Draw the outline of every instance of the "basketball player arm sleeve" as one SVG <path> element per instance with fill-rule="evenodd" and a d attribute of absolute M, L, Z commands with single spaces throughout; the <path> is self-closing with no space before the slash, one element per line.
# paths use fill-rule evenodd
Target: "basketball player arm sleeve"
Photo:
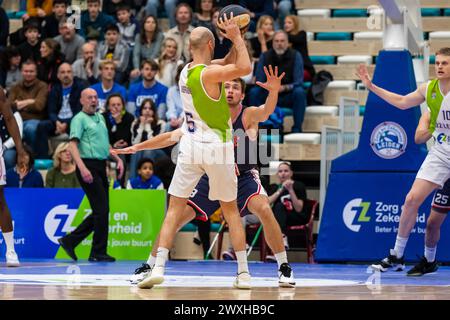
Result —
<path fill-rule="evenodd" d="M 419 105 L 425 101 L 426 91 L 427 84 L 425 83 L 419 86 L 415 91 L 406 95 L 400 95 L 386 90 L 373 84 L 372 83 L 371 87 L 368 89 L 384 100 L 394 106 L 400 109 L 404 110 Z"/>
<path fill-rule="evenodd" d="M 432 136 L 432 135 L 429 130 L 430 120 L 430 113 L 429 111 L 425 111 L 422 115 L 419 121 L 415 134 L 415 143 L 418 144 L 426 143 Z"/>

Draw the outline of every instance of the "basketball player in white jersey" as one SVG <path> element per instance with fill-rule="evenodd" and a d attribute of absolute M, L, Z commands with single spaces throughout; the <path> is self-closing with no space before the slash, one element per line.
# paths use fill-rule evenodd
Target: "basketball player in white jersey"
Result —
<path fill-rule="evenodd" d="M 4 195 L 4 185 L 6 185 L 6 174 L 5 165 L 2 153 L 3 149 L 3 145 L 0 138 L 0 226 L 6 246 L 6 265 L 9 267 L 16 267 L 20 266 L 20 263 L 14 247 L 14 235 L 12 219 Z M 25 170 L 25 163 L 27 163 L 27 155 L 23 148 L 19 129 L 12 111 L 11 105 L 7 102 L 3 88 L 0 87 L 0 108 L 1 116 L 3 117 L 10 135 L 13 139 L 17 152 L 18 166 L 19 170 Z"/>
<path fill-rule="evenodd" d="M 381 98 L 400 109 L 406 109 L 417 106 L 426 101 L 430 115 L 429 133 L 435 138 L 435 143 L 429 152 L 418 172 L 415 181 L 406 197 L 400 219 L 399 227 L 394 248 L 390 250 L 389 255 L 378 263 L 371 265 L 375 269 L 383 272 L 391 268 L 397 271 L 401 271 L 405 268 L 404 253 L 410 233 L 416 222 L 419 207 L 432 191 L 443 187 L 445 183 L 450 177 L 450 89 L 450 48 L 441 48 L 436 53 L 435 71 L 437 78 L 421 85 L 413 92 L 404 96 L 393 93 L 379 87 L 372 83 L 365 66 L 360 66 L 357 74 L 367 88 Z M 425 257 L 433 257 L 437 248 L 425 248 Z"/>
<path fill-rule="evenodd" d="M 190 35 L 190 48 L 192 52 L 193 61 L 186 66 L 181 73 L 179 84 L 181 97 L 186 118 L 182 126 L 183 135 L 180 141 L 178 160 L 172 181 L 168 191 L 170 195 L 169 207 L 160 234 L 160 238 L 155 265 L 150 275 L 138 284 L 139 288 L 151 288 L 155 285 L 163 283 L 165 266 L 178 227 L 180 216 L 185 208 L 188 198 L 204 173 L 209 176 L 209 199 L 219 200 L 223 214 L 229 225 L 231 241 L 238 257 L 238 274 L 234 283 L 235 288 L 247 289 L 251 287 L 245 247 L 245 235 L 241 222 L 236 200 L 237 196 L 237 180 L 234 164 L 234 154 L 232 138 L 232 125 L 223 82 L 244 76 L 251 72 L 251 65 L 245 44 L 237 24 L 231 19 L 224 18 L 223 24 L 226 37 L 232 41 L 235 52 L 235 63 L 224 65 L 211 65 L 215 42 L 213 34 L 209 29 L 202 27 L 195 28 Z"/>
<path fill-rule="evenodd" d="M 275 255 L 278 265 L 278 281 L 280 287 L 295 288 L 295 282 L 291 266 L 289 265 L 280 227 L 274 216 L 266 192 L 260 183 L 259 174 L 255 161 L 257 157 L 256 152 L 256 147 L 259 123 L 267 120 L 274 110 L 276 106 L 279 90 L 284 73 L 279 76 L 277 66 L 274 71 L 270 65 L 264 68 L 267 81 L 263 83 L 257 82 L 256 84 L 267 90 L 269 94 L 264 104 L 258 107 L 242 107 L 242 101 L 245 95 L 245 82 L 240 78 L 225 82 L 225 87 L 227 95 L 227 100 L 233 120 L 233 132 L 235 152 L 235 161 L 238 173 L 238 205 L 241 215 L 254 214 L 260 219 L 264 228 L 266 240 Z M 179 219 L 178 230 L 193 219 L 206 220 L 220 207 L 219 201 L 213 201 L 208 198 L 209 188 L 209 179 L 205 174 L 195 188 L 182 215 Z M 177 130 L 161 134 L 148 140 L 124 149 L 115 149 L 114 154 L 131 154 L 143 150 L 163 148 L 176 143 L 183 134 L 181 130 Z M 136 269 L 135 273 L 132 278 L 132 283 L 138 283 L 150 273 L 154 265 L 156 257 L 157 239 L 147 263 Z"/>

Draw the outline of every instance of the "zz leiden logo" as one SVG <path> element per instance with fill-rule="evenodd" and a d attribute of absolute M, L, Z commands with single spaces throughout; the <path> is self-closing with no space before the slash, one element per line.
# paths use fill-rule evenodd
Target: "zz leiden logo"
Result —
<path fill-rule="evenodd" d="M 370 206 L 370 202 L 363 202 L 362 198 L 358 198 L 352 200 L 348 202 L 344 208 L 343 213 L 343 221 L 347 228 L 354 232 L 359 232 L 362 223 L 369 222 L 371 218 L 367 214 Z"/>

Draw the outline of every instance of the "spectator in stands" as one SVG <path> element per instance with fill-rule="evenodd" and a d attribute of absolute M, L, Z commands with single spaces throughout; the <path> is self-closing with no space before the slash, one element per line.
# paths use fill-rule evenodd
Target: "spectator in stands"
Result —
<path fill-rule="evenodd" d="M 142 104 L 139 116 L 134 121 L 131 127 L 132 139 L 132 144 L 134 145 L 140 143 L 160 134 L 165 132 L 166 125 L 165 121 L 159 119 L 155 104 L 152 99 L 145 99 Z M 162 149 L 156 149 L 154 150 L 150 150 L 140 151 L 131 155 L 130 164 L 130 177 L 133 178 L 136 176 L 136 171 L 137 163 L 143 158 L 150 158 L 155 162 L 169 157 Z"/>
<path fill-rule="evenodd" d="M 26 21 L 31 18 L 35 18 L 41 20 L 39 21 L 43 21 L 46 16 L 50 16 L 52 13 L 53 4 L 53 0 L 28 0 L 27 3 L 27 13 L 22 16 L 22 20 Z"/>
<path fill-rule="evenodd" d="M 17 154 L 14 141 L 7 128 L 6 122 L 4 118 L 3 114 L 0 114 L 0 137 L 3 144 L 3 157 L 5 164 L 6 171 L 7 170 L 14 167 L 16 163 Z M 22 118 L 16 108 L 11 108 L 19 129 L 20 137 L 22 137 L 23 129 L 23 122 Z"/>
<path fill-rule="evenodd" d="M 135 6 L 134 5 L 135 1 L 133 0 L 103 0 L 102 3 L 102 12 L 103 12 L 111 16 L 116 16 L 117 13 L 120 7 L 126 6 L 130 8 Z"/>
<path fill-rule="evenodd" d="M 280 73 L 286 72 L 279 92 L 278 105 L 280 107 L 293 109 L 294 125 L 291 132 L 301 132 L 301 128 L 304 116 L 306 105 L 306 95 L 302 86 L 303 82 L 303 61 L 301 55 L 296 50 L 289 48 L 288 35 L 283 31 L 280 30 L 275 32 L 273 43 L 273 48 L 262 54 L 258 62 L 256 73 L 256 81 L 265 82 L 265 76 L 263 67 L 267 65 L 277 66 Z M 263 89 L 258 86 L 254 86 L 249 93 L 249 100 L 252 105 L 259 105 L 263 104 L 267 94 Z"/>
<path fill-rule="evenodd" d="M 160 178 L 154 175 L 154 163 L 151 159 L 147 158 L 143 158 L 139 160 L 137 168 L 137 177 L 129 179 L 127 183 L 126 189 L 158 189 L 160 190 L 165 188 Z"/>
<path fill-rule="evenodd" d="M 136 35 L 135 44 L 133 51 L 133 69 L 130 74 L 130 78 L 137 78 L 140 74 L 140 68 L 142 61 L 147 60 L 152 60 L 157 58 L 160 53 L 162 43 L 164 39 L 164 35 L 158 27 L 158 23 L 155 16 L 150 15 L 150 16 L 145 17 L 142 21 L 140 34 Z"/>
<path fill-rule="evenodd" d="M 40 54 L 41 52 L 41 59 L 39 59 L 37 63 L 38 71 L 38 78 L 43 81 L 49 84 L 49 89 L 53 85 L 58 81 L 57 74 L 58 68 L 64 61 L 64 56 L 61 52 L 60 44 L 53 39 L 48 38 L 41 42 Z"/>
<path fill-rule="evenodd" d="M 26 158 L 27 162 L 23 167 L 16 166 L 6 171 L 6 176 L 7 182 L 6 187 L 19 188 L 43 188 L 44 184 L 42 176 L 34 167 L 34 159 L 32 151 L 29 147 L 25 145 L 24 150 L 27 154 Z"/>
<path fill-rule="evenodd" d="M 115 148 L 123 148 L 131 146 L 131 127 L 134 120 L 134 116 L 127 112 L 125 108 L 125 99 L 119 94 L 110 94 L 107 99 L 105 105 L 106 110 L 103 114 L 108 131 L 109 139 L 110 144 Z M 126 170 L 126 157 L 122 154 L 121 157 L 124 164 L 124 170 Z M 124 185 L 125 180 L 125 176 L 122 176 L 121 185 Z"/>
<path fill-rule="evenodd" d="M 284 20 L 284 29 L 288 34 L 288 38 L 290 46 L 294 49 L 298 51 L 301 55 L 303 59 L 304 67 L 304 81 L 311 81 L 315 73 L 315 70 L 312 62 L 309 56 L 307 44 L 307 36 L 306 32 L 300 29 L 300 25 L 299 21 L 298 16 L 294 15 L 287 15 Z"/>
<path fill-rule="evenodd" d="M 305 185 L 302 182 L 293 180 L 293 172 L 289 162 L 283 162 L 278 166 L 277 175 L 279 180 L 279 184 L 271 184 L 268 191 L 270 204 L 272 205 L 273 211 L 282 231 L 286 249 L 289 247 L 287 239 L 285 235 L 288 226 L 297 225 L 302 225 L 307 223 L 309 218 L 305 209 L 304 203 L 307 198 L 306 189 Z"/>
<path fill-rule="evenodd" d="M 196 27 L 202 26 L 207 28 L 213 31 L 212 19 L 213 7 L 214 5 L 213 0 L 197 0 L 196 3 L 196 7 L 192 23 L 193 26 Z"/>
<path fill-rule="evenodd" d="M 275 19 L 276 15 L 274 7 L 274 0 L 262 0 L 258 1 L 250 0 L 239 0 L 239 4 L 250 11 L 251 22 L 249 28 L 249 32 L 255 32 L 255 28 L 257 21 L 259 21 L 260 17 L 264 15 L 268 15 Z"/>
<path fill-rule="evenodd" d="M 62 21 L 67 19 L 66 16 L 68 5 L 68 0 L 53 0 L 52 10 L 52 14 L 46 17 L 42 24 L 41 28 L 42 38 L 54 38 L 61 34 L 60 25 Z M 75 29 L 74 21 L 70 21 L 70 22 Z"/>
<path fill-rule="evenodd" d="M 80 188 L 79 182 L 76 176 L 76 166 L 69 149 L 69 142 L 64 142 L 59 144 L 54 153 L 53 158 L 53 167 L 47 173 L 45 181 L 45 186 L 48 188 Z"/>
<path fill-rule="evenodd" d="M 97 58 L 101 61 L 106 61 L 108 60 L 113 61 L 116 67 L 115 77 L 115 81 L 122 84 L 125 79 L 125 73 L 128 66 L 129 58 L 129 51 L 128 46 L 125 42 L 120 39 L 120 31 L 117 25 L 113 24 L 106 27 L 105 41 L 100 42 L 97 51 Z"/>
<path fill-rule="evenodd" d="M 278 25 L 282 27 L 284 24 L 285 19 L 287 16 L 292 14 L 293 10 L 292 10 L 295 6 L 295 4 L 293 0 L 275 0 L 275 8 L 278 18 Z"/>
<path fill-rule="evenodd" d="M 52 88 L 49 94 L 48 107 L 49 119 L 41 122 L 38 128 L 38 134 L 40 138 L 37 142 L 37 156 L 40 158 L 48 158 L 48 137 L 64 135 L 67 135 L 67 140 L 70 132 L 70 123 L 72 119 L 82 108 L 80 101 L 81 93 L 88 85 L 84 80 L 74 77 L 71 65 L 67 63 L 63 63 L 58 69 L 57 76 L 59 80 Z"/>
<path fill-rule="evenodd" d="M 163 1 L 159 0 L 148 0 L 146 5 L 145 10 L 146 15 L 150 15 L 156 17 L 158 16 L 158 9 L 161 5 L 163 2 L 165 10 L 169 19 L 169 23 L 170 27 L 171 28 L 175 27 L 176 23 L 175 17 L 174 12 L 175 14 L 176 6 L 178 1 L 176 0 L 167 0 Z"/>
<path fill-rule="evenodd" d="M 213 32 L 215 40 L 214 55 L 214 59 L 221 59 L 225 57 L 228 53 L 229 52 L 232 45 L 231 41 L 222 35 L 217 27 L 217 24 L 220 11 L 223 8 L 219 7 L 215 7 L 212 11 L 212 20 Z"/>
<path fill-rule="evenodd" d="M 21 116 L 24 121 L 23 126 L 23 140 L 34 150 L 36 149 L 37 131 L 40 121 L 48 118 L 48 114 L 46 109 L 48 90 L 48 85 L 37 78 L 37 64 L 29 59 L 22 64 L 22 74 L 23 80 L 12 86 L 9 94 L 8 99 L 12 106 L 18 110 Z"/>
<path fill-rule="evenodd" d="M 74 76 L 84 80 L 88 81 L 91 85 L 97 83 L 99 75 L 99 71 L 100 61 L 96 57 L 95 50 L 95 46 L 90 43 L 85 43 L 82 47 L 82 58 L 75 61 L 72 66 L 73 70 Z"/>
<path fill-rule="evenodd" d="M 178 83 L 179 81 L 180 74 L 184 66 L 180 65 L 177 69 L 177 73 L 175 79 L 175 84 L 168 89 L 167 98 L 167 107 L 166 118 L 168 122 L 167 125 L 167 131 L 171 131 L 176 129 L 180 127 L 184 120 L 184 114 L 179 87 Z"/>
<path fill-rule="evenodd" d="M 165 37 L 170 37 L 176 40 L 178 45 L 177 56 L 181 58 L 184 62 L 188 62 L 191 60 L 191 56 L 189 48 L 189 40 L 191 32 L 194 28 L 191 24 L 192 19 L 193 15 L 192 8 L 185 3 L 181 3 L 176 7 L 175 16 L 177 25 L 171 29 L 166 32 Z"/>
<path fill-rule="evenodd" d="M 165 119 L 166 107 L 166 100 L 168 88 L 154 79 L 159 70 L 158 64 L 152 60 L 144 60 L 141 65 L 141 72 L 143 80 L 137 83 L 132 84 L 129 88 L 127 103 L 127 111 L 136 116 L 141 113 L 139 110 L 144 99 L 151 98 L 155 103 L 157 109 L 158 117 L 161 119 Z"/>
<path fill-rule="evenodd" d="M 159 70 L 155 77 L 155 79 L 167 87 L 170 87 L 176 84 L 175 79 L 178 66 L 183 65 L 183 61 L 177 58 L 177 42 L 172 38 L 165 38 L 163 43 L 162 50 L 160 57 L 156 60 L 159 66 Z"/>
<path fill-rule="evenodd" d="M 117 7 L 116 16 L 117 14 L 117 25 L 119 29 L 121 37 L 121 40 L 128 44 L 128 48 L 132 51 L 135 45 L 135 41 L 136 37 L 139 32 L 139 27 L 138 22 L 135 18 L 131 13 L 131 8 L 126 5 L 121 5 Z"/>
<path fill-rule="evenodd" d="M 59 24 L 59 35 L 53 39 L 61 46 L 61 51 L 65 57 L 65 61 L 71 64 L 75 62 L 79 58 L 81 58 L 82 54 L 82 47 L 85 42 L 84 38 L 77 34 L 76 35 L 75 25 L 63 18 Z"/>
<path fill-rule="evenodd" d="M 87 0 L 88 9 L 81 14 L 81 28 L 79 31 L 80 35 L 87 40 L 88 39 L 95 39 L 99 41 L 103 41 L 105 32 L 107 26 L 111 24 L 115 24 L 114 18 L 100 11 L 100 0 Z"/>
<path fill-rule="evenodd" d="M 0 6 L 0 50 L 5 47 L 7 46 L 7 42 L 9 33 L 9 19 L 7 15 L 5 10 Z"/>
<path fill-rule="evenodd" d="M 274 21 L 272 17 L 267 15 L 262 15 L 257 23 L 256 30 L 257 36 L 250 39 L 251 46 L 253 51 L 253 57 L 257 59 L 261 56 L 261 54 L 266 52 L 272 48 L 272 41 L 274 34 Z"/>
<path fill-rule="evenodd" d="M 8 91 L 13 85 L 22 80 L 22 74 L 20 68 L 21 58 L 19 50 L 15 47 L 11 46 L 5 49 L 0 55 L 0 86 L 4 88 Z"/>
<path fill-rule="evenodd" d="M 40 34 L 38 25 L 35 23 L 27 23 L 24 27 L 24 33 L 26 40 L 25 42 L 21 43 L 18 47 L 21 57 L 22 62 L 26 61 L 30 59 L 36 62 L 41 58 L 40 51 L 40 42 L 39 38 Z"/>
<path fill-rule="evenodd" d="M 114 81 L 115 75 L 115 70 L 116 66 L 114 62 L 108 60 L 100 63 L 100 75 L 101 81 L 91 86 L 97 93 L 98 99 L 98 109 L 102 114 L 105 110 L 105 103 L 108 96 L 112 94 L 117 93 L 121 95 L 125 99 L 127 95 L 125 87 L 122 86 Z"/>

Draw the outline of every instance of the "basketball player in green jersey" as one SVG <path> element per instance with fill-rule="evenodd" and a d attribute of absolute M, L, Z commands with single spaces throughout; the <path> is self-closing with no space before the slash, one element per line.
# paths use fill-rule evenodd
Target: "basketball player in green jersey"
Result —
<path fill-rule="evenodd" d="M 404 96 L 393 93 L 383 89 L 372 83 L 365 66 L 360 66 L 357 74 L 367 88 L 378 96 L 399 109 L 407 109 L 419 105 L 425 101 L 428 105 L 430 116 L 429 132 L 435 139 L 435 143 L 429 152 L 417 174 L 415 181 L 405 199 L 400 219 L 399 227 L 394 248 L 390 250 L 389 255 L 378 263 L 372 265 L 373 269 L 384 272 L 391 268 L 397 271 L 401 271 L 405 268 L 404 253 L 410 233 L 416 222 L 419 207 L 432 191 L 443 187 L 445 183 L 450 177 L 450 161 L 448 157 L 450 153 L 450 94 L 450 48 L 442 48 L 436 52 L 435 72 L 437 78 L 421 85 L 413 92 Z M 433 250 L 428 248 L 424 250 Z"/>
<path fill-rule="evenodd" d="M 234 163 L 234 148 L 232 139 L 232 125 L 223 82 L 244 76 L 251 72 L 251 65 L 245 44 L 236 22 L 225 17 L 223 24 L 226 37 L 232 41 L 234 49 L 235 63 L 223 65 L 211 65 L 214 49 L 214 36 L 209 29 L 202 27 L 195 28 L 190 35 L 190 48 L 192 53 L 193 61 L 185 66 L 180 75 L 179 85 L 181 98 L 185 115 L 185 120 L 181 129 L 183 133 L 179 145 L 179 152 L 176 168 L 168 192 L 170 196 L 169 207 L 161 230 L 155 265 L 150 275 L 144 279 L 138 284 L 139 288 L 151 288 L 157 284 L 161 284 L 164 280 L 165 265 L 176 234 L 180 218 L 190 195 L 204 173 L 209 176 L 209 199 L 214 200 L 219 200 L 223 214 L 229 225 L 231 242 L 238 256 L 238 274 L 233 286 L 240 289 L 247 289 L 251 287 L 245 247 L 245 236 L 237 206 L 237 179 Z"/>

